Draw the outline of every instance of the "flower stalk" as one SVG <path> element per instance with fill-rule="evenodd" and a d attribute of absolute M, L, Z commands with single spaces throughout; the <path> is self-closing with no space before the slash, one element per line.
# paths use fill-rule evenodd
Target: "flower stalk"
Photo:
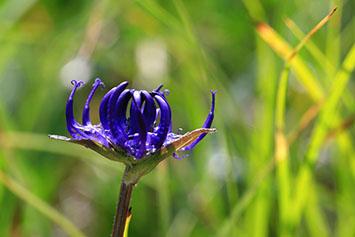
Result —
<path fill-rule="evenodd" d="M 126 166 L 123 177 L 122 178 L 119 196 L 114 221 L 112 232 L 112 237 L 123 237 L 124 235 L 126 224 L 127 217 L 129 216 L 129 209 L 132 191 L 135 184 L 135 183 L 130 182 L 125 179 L 126 176 L 129 171 L 129 167 L 127 166 Z"/>

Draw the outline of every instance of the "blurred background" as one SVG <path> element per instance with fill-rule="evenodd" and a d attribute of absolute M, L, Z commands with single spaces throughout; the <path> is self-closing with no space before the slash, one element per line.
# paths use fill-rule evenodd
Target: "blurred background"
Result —
<path fill-rule="evenodd" d="M 0 0 L 0 236 L 110 236 L 123 166 L 105 159 L 85 148 L 48 139 L 47 134 L 67 135 L 65 119 L 65 104 L 71 88 L 70 81 L 76 79 L 87 83 L 76 95 L 75 110 L 78 119 L 94 79 L 99 76 L 107 87 L 97 92 L 93 100 L 91 109 L 93 120 L 98 122 L 98 109 L 102 96 L 112 87 L 125 80 L 129 81 L 131 87 L 151 90 L 161 83 L 170 90 L 169 101 L 172 108 L 174 131 L 183 133 L 202 126 L 210 105 L 210 89 L 218 90 L 214 127 L 218 128 L 218 133 L 207 136 L 188 157 L 182 160 L 167 159 L 136 186 L 131 204 L 133 213 L 128 236 L 166 236 L 173 237 L 198 236 L 355 236 L 355 188 L 354 115 L 355 114 L 353 69 L 355 62 L 354 36 L 355 32 L 354 1 L 346 0 L 321 1 L 229 0 L 189 1 L 182 0 L 164 1 L 143 0 L 119 1 Z M 284 70 L 285 62 L 298 42 L 335 6 L 339 7 L 331 20 L 314 35 L 289 64 L 290 71 Z"/>

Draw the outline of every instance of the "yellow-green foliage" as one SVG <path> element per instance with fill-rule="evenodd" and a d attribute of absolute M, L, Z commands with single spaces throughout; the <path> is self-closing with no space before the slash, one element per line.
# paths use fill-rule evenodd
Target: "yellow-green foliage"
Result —
<path fill-rule="evenodd" d="M 128 236 L 166 236 L 171 237 L 204 236 L 315 236 L 355 237 L 355 177 L 354 124 L 355 113 L 353 69 L 355 61 L 353 2 L 349 1 L 263 1 L 255 0 L 233 1 L 210 0 L 206 1 L 155 1 L 151 0 L 117 1 L 1 0 L 0 5 L 0 236 L 110 236 L 123 166 L 101 158 L 97 154 L 77 146 L 49 140 L 46 134 L 66 134 L 65 119 L 65 104 L 69 91 L 62 80 L 102 78 L 107 90 L 126 79 L 137 88 L 154 89 L 160 82 L 170 89 L 169 102 L 172 107 L 174 129 L 183 128 L 181 133 L 201 127 L 209 108 L 209 89 L 218 89 L 214 125 L 218 132 L 205 138 L 189 157 L 183 160 L 169 159 L 160 164 L 154 171 L 142 179 L 134 190 Z M 75 104 L 78 119 L 90 85 L 77 92 Z M 97 123 L 100 99 L 106 91 L 100 90 L 92 101 L 92 116 Z M 310 38 L 306 36 L 336 5 L 338 10 Z"/>

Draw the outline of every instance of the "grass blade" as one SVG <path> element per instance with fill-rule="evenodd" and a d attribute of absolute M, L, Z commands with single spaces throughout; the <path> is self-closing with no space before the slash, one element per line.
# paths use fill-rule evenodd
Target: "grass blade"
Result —
<path fill-rule="evenodd" d="M 84 237 L 85 235 L 78 229 L 65 217 L 52 207 L 36 196 L 28 190 L 15 181 L 2 171 L 0 169 L 0 182 L 5 186 L 13 193 L 24 201 L 32 206 L 51 220 L 63 229 L 69 236 L 78 237 Z"/>

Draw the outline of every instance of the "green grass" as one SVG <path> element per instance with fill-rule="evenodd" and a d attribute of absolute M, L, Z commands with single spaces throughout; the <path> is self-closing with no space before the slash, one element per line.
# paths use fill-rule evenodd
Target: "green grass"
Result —
<path fill-rule="evenodd" d="M 60 1 L 4 0 L 0 4 L 0 236 L 98 236 L 109 236 L 111 229 L 123 166 L 118 163 L 103 159 L 93 152 L 77 146 L 49 140 L 47 134 L 67 134 L 65 123 L 65 104 L 69 91 L 62 83 L 60 73 L 64 65 L 76 57 L 86 60 L 91 71 L 89 84 L 98 76 L 107 84 L 105 91 L 99 91 L 92 102 L 92 116 L 97 122 L 100 99 L 108 88 L 128 79 L 133 87 L 152 89 L 162 82 L 170 90 L 169 101 L 173 111 L 174 130 L 190 131 L 201 126 L 209 109 L 209 89 L 218 89 L 214 125 L 219 132 L 207 136 L 188 158 L 182 160 L 168 159 L 140 181 L 134 191 L 132 201 L 133 213 L 129 229 L 129 236 L 256 236 L 355 236 L 355 160 L 353 123 L 355 114 L 354 85 L 354 72 L 355 60 L 353 3 L 349 1 L 298 1 L 281 3 L 274 1 L 159 1 L 147 0 L 125 1 L 70 1 L 65 4 Z M 146 45 L 151 49 L 157 46 L 167 59 L 165 72 L 150 76 L 141 70 L 137 59 Z M 292 51 L 306 35 L 336 5 L 338 9 L 327 24 L 322 27 L 307 41 L 291 61 L 287 61 Z M 91 86 L 79 90 L 75 103 L 77 118 Z M 156 60 L 156 55 L 148 55 L 148 62 Z"/>

